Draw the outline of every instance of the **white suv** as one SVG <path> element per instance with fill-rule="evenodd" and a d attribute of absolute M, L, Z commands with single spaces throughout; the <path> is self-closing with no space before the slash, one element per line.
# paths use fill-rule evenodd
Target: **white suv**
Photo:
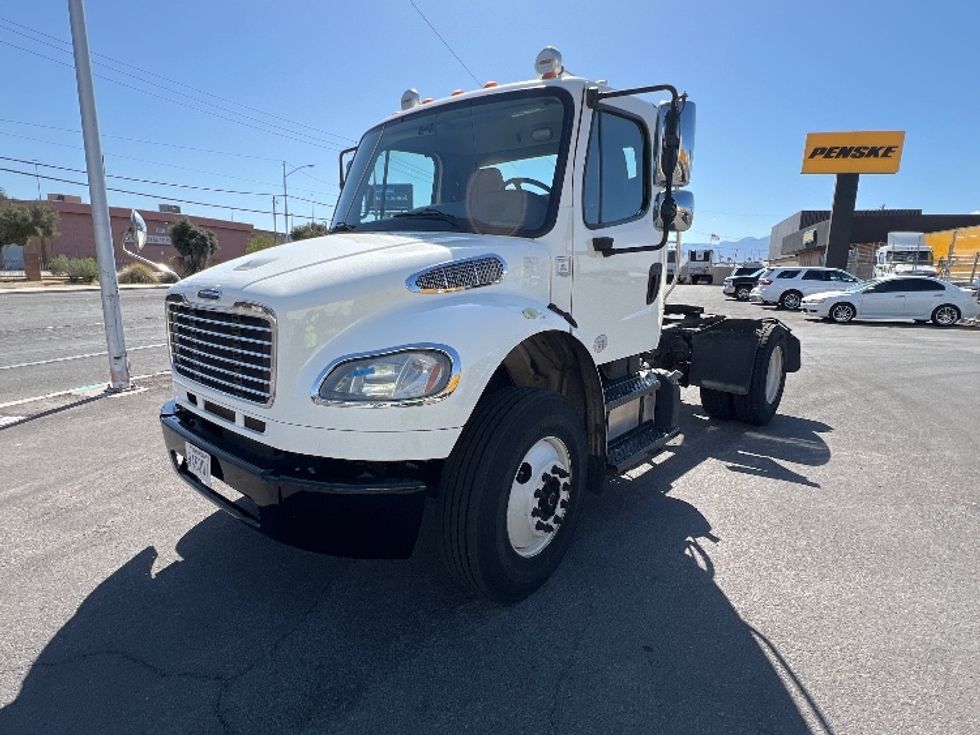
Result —
<path fill-rule="evenodd" d="M 804 296 L 822 292 L 848 289 L 862 281 L 844 270 L 824 267 L 806 267 L 794 266 L 773 268 L 762 273 L 757 285 L 750 293 L 750 302 L 765 304 L 777 304 L 785 309 L 798 310 Z"/>

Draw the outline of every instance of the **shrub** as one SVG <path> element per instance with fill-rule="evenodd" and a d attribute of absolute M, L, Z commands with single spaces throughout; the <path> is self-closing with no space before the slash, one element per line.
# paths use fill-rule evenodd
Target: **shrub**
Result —
<path fill-rule="evenodd" d="M 142 263 L 134 262 L 124 267 L 117 275 L 118 282 L 124 284 L 155 284 L 160 282 L 154 270 Z"/>
<path fill-rule="evenodd" d="M 213 232 L 197 225 L 184 218 L 171 227 L 170 233 L 173 246 L 183 259 L 183 268 L 178 271 L 186 275 L 190 275 L 206 268 L 208 260 L 219 248 L 219 244 Z"/>
<path fill-rule="evenodd" d="M 66 275 L 69 258 L 62 254 L 52 257 L 48 264 L 48 270 L 54 275 Z"/>
<path fill-rule="evenodd" d="M 258 234 L 252 237 L 245 250 L 245 254 L 251 254 L 275 246 L 279 244 L 273 235 L 262 233 L 264 234 Z"/>
<path fill-rule="evenodd" d="M 176 272 L 170 271 L 160 271 L 155 274 L 160 284 L 169 284 L 176 283 L 180 280 L 180 276 Z"/>
<path fill-rule="evenodd" d="M 90 283 L 98 278 L 98 266 L 96 260 L 90 257 L 82 258 L 67 258 L 65 262 L 65 273 L 69 278 L 69 282 L 77 282 Z"/>

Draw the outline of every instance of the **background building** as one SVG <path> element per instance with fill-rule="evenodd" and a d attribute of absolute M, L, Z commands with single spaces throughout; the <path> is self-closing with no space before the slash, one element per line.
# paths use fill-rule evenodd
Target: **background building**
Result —
<path fill-rule="evenodd" d="M 866 277 L 870 275 L 874 253 L 877 247 L 886 243 L 888 232 L 932 232 L 976 225 L 980 225 L 980 214 L 925 214 L 919 209 L 856 210 L 851 233 L 851 252 L 848 266 L 857 276 Z M 774 263 L 789 263 L 814 266 L 824 264 L 830 228 L 830 210 L 801 210 L 772 227 L 769 245 L 769 260 Z"/>
<path fill-rule="evenodd" d="M 165 263 L 178 254 L 172 246 L 169 233 L 170 227 L 184 218 L 213 231 L 221 247 L 212 258 L 211 263 L 222 262 L 241 256 L 252 237 L 265 231 L 254 229 L 253 224 L 181 214 L 179 208 L 172 205 L 160 205 L 165 211 L 139 210 L 147 225 L 148 237 L 142 255 L 156 262 Z M 82 202 L 79 197 L 50 194 L 47 203 L 59 213 L 58 236 L 51 241 L 47 251 L 50 256 L 61 254 L 71 257 L 95 257 L 95 244 L 90 205 Z M 121 249 L 123 236 L 130 223 L 130 209 L 110 206 L 110 223 L 117 264 L 120 268 L 132 260 Z"/>

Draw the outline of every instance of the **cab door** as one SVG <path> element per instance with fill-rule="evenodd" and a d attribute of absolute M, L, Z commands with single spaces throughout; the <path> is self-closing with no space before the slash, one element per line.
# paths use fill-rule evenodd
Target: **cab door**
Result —
<path fill-rule="evenodd" d="M 595 109 L 584 108 L 575 165 L 576 179 L 581 185 L 576 192 L 573 222 L 574 255 L 571 313 L 578 325 L 580 338 L 591 349 L 596 362 L 602 363 L 639 353 L 657 346 L 661 322 L 661 308 L 666 272 L 666 246 L 658 251 L 615 254 L 618 249 L 659 244 L 662 234 L 653 227 L 652 133 L 656 124 L 656 109 L 630 97 L 603 102 Z M 606 256 L 601 252 L 604 247 L 614 254 Z"/>

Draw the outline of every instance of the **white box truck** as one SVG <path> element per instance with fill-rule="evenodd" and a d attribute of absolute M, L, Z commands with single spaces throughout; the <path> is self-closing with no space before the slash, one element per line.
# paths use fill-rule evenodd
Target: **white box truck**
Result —
<path fill-rule="evenodd" d="M 712 417 L 765 425 L 779 407 L 787 373 L 800 369 L 798 340 L 778 321 L 706 316 L 699 307 L 664 306 L 667 235 L 691 227 L 694 199 L 680 187 L 690 184 L 694 136 L 694 104 L 668 84 L 620 90 L 567 73 L 556 50 L 547 47 L 536 59 L 537 78 L 429 99 L 409 89 L 399 110 L 365 133 L 356 148 L 341 156 L 341 191 L 329 235 L 284 245 L 215 266 L 173 285 L 166 297 L 175 396 L 160 411 L 165 444 L 176 471 L 194 490 L 250 526 L 292 545 L 348 556 L 405 557 L 412 553 L 423 517 L 430 519 L 452 577 L 475 592 L 506 603 L 527 596 L 552 574 L 572 540 L 586 491 L 601 492 L 606 478 L 645 463 L 678 434 L 681 386 L 699 385 L 703 408 Z M 655 105 L 641 98 L 659 94 L 669 99 Z"/>

